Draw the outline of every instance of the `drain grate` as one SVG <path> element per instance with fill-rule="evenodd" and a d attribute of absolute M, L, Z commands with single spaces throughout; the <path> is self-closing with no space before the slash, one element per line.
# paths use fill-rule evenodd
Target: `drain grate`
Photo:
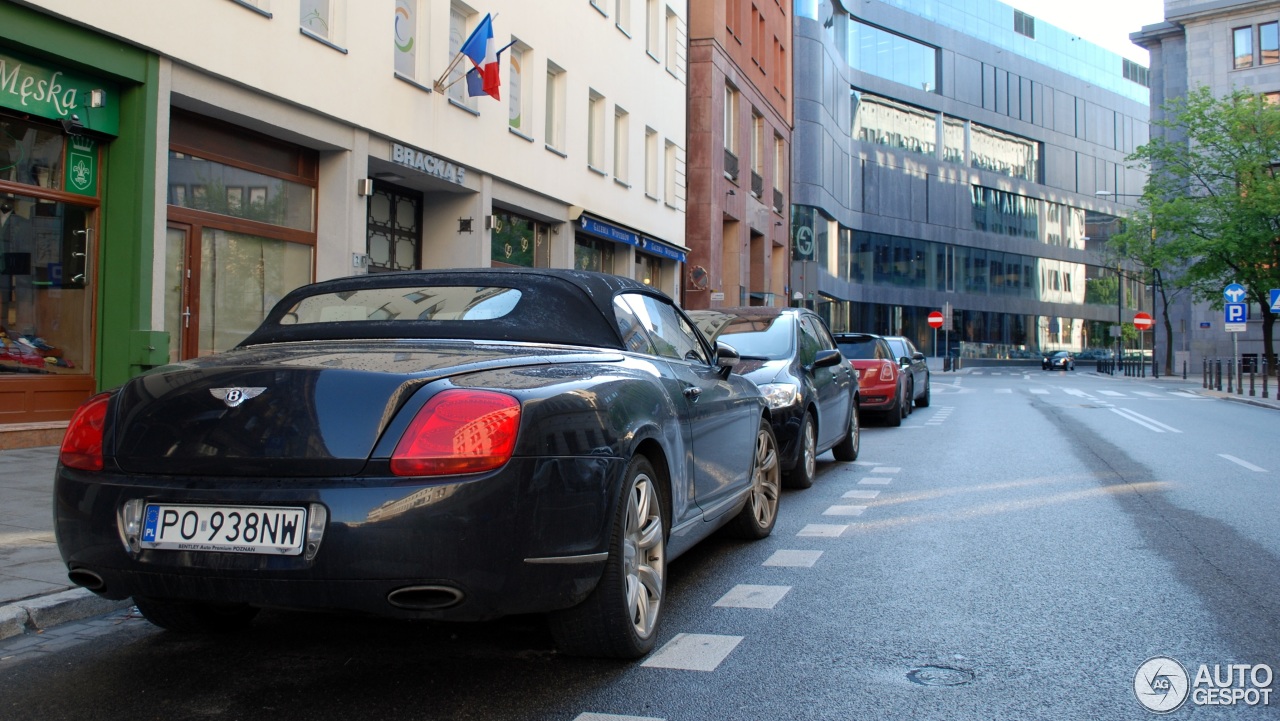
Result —
<path fill-rule="evenodd" d="M 967 685 L 975 680 L 975 673 L 970 669 L 944 665 L 926 665 L 912 670 L 907 673 L 907 678 L 917 684 L 927 686 L 956 686 Z"/>

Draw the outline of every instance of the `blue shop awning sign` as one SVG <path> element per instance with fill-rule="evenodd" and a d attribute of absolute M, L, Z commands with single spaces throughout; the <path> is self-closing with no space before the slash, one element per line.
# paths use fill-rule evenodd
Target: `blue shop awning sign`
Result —
<path fill-rule="evenodd" d="M 582 231 L 611 241 L 624 243 L 639 248 L 648 253 L 677 261 L 682 263 L 686 261 L 687 253 L 655 239 L 645 237 L 624 228 L 590 217 L 584 213 L 578 220 Z"/>

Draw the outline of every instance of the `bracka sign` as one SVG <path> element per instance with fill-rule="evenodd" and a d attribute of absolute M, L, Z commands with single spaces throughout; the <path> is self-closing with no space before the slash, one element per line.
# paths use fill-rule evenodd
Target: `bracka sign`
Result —
<path fill-rule="evenodd" d="M 113 86 L 102 81 L 52 68 L 17 55 L 0 53 L 0 107 L 53 120 L 64 120 L 75 114 L 85 128 L 111 135 L 118 135 L 118 109 L 109 101 L 106 107 L 90 108 L 86 105 L 92 89 L 105 89 L 108 100 L 120 97 Z"/>

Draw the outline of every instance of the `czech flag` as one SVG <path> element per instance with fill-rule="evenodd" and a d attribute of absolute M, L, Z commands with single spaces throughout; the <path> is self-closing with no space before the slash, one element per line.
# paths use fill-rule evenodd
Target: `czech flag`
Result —
<path fill-rule="evenodd" d="M 461 47 L 460 52 L 468 57 L 474 66 L 466 75 L 469 96 L 489 95 L 495 99 L 499 99 L 499 89 L 500 83 L 498 57 L 495 46 L 491 15 L 487 13 Z"/>

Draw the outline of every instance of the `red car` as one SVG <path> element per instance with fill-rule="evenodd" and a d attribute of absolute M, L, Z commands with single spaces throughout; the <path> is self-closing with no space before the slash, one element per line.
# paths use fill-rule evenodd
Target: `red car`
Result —
<path fill-rule="evenodd" d="M 891 426 L 900 426 L 903 419 L 912 412 L 912 400 L 907 396 L 906 377 L 902 374 L 899 362 L 885 339 L 878 335 L 862 333 L 834 334 L 837 345 L 841 352 L 859 372 L 860 380 L 861 410 L 882 413 Z"/>

